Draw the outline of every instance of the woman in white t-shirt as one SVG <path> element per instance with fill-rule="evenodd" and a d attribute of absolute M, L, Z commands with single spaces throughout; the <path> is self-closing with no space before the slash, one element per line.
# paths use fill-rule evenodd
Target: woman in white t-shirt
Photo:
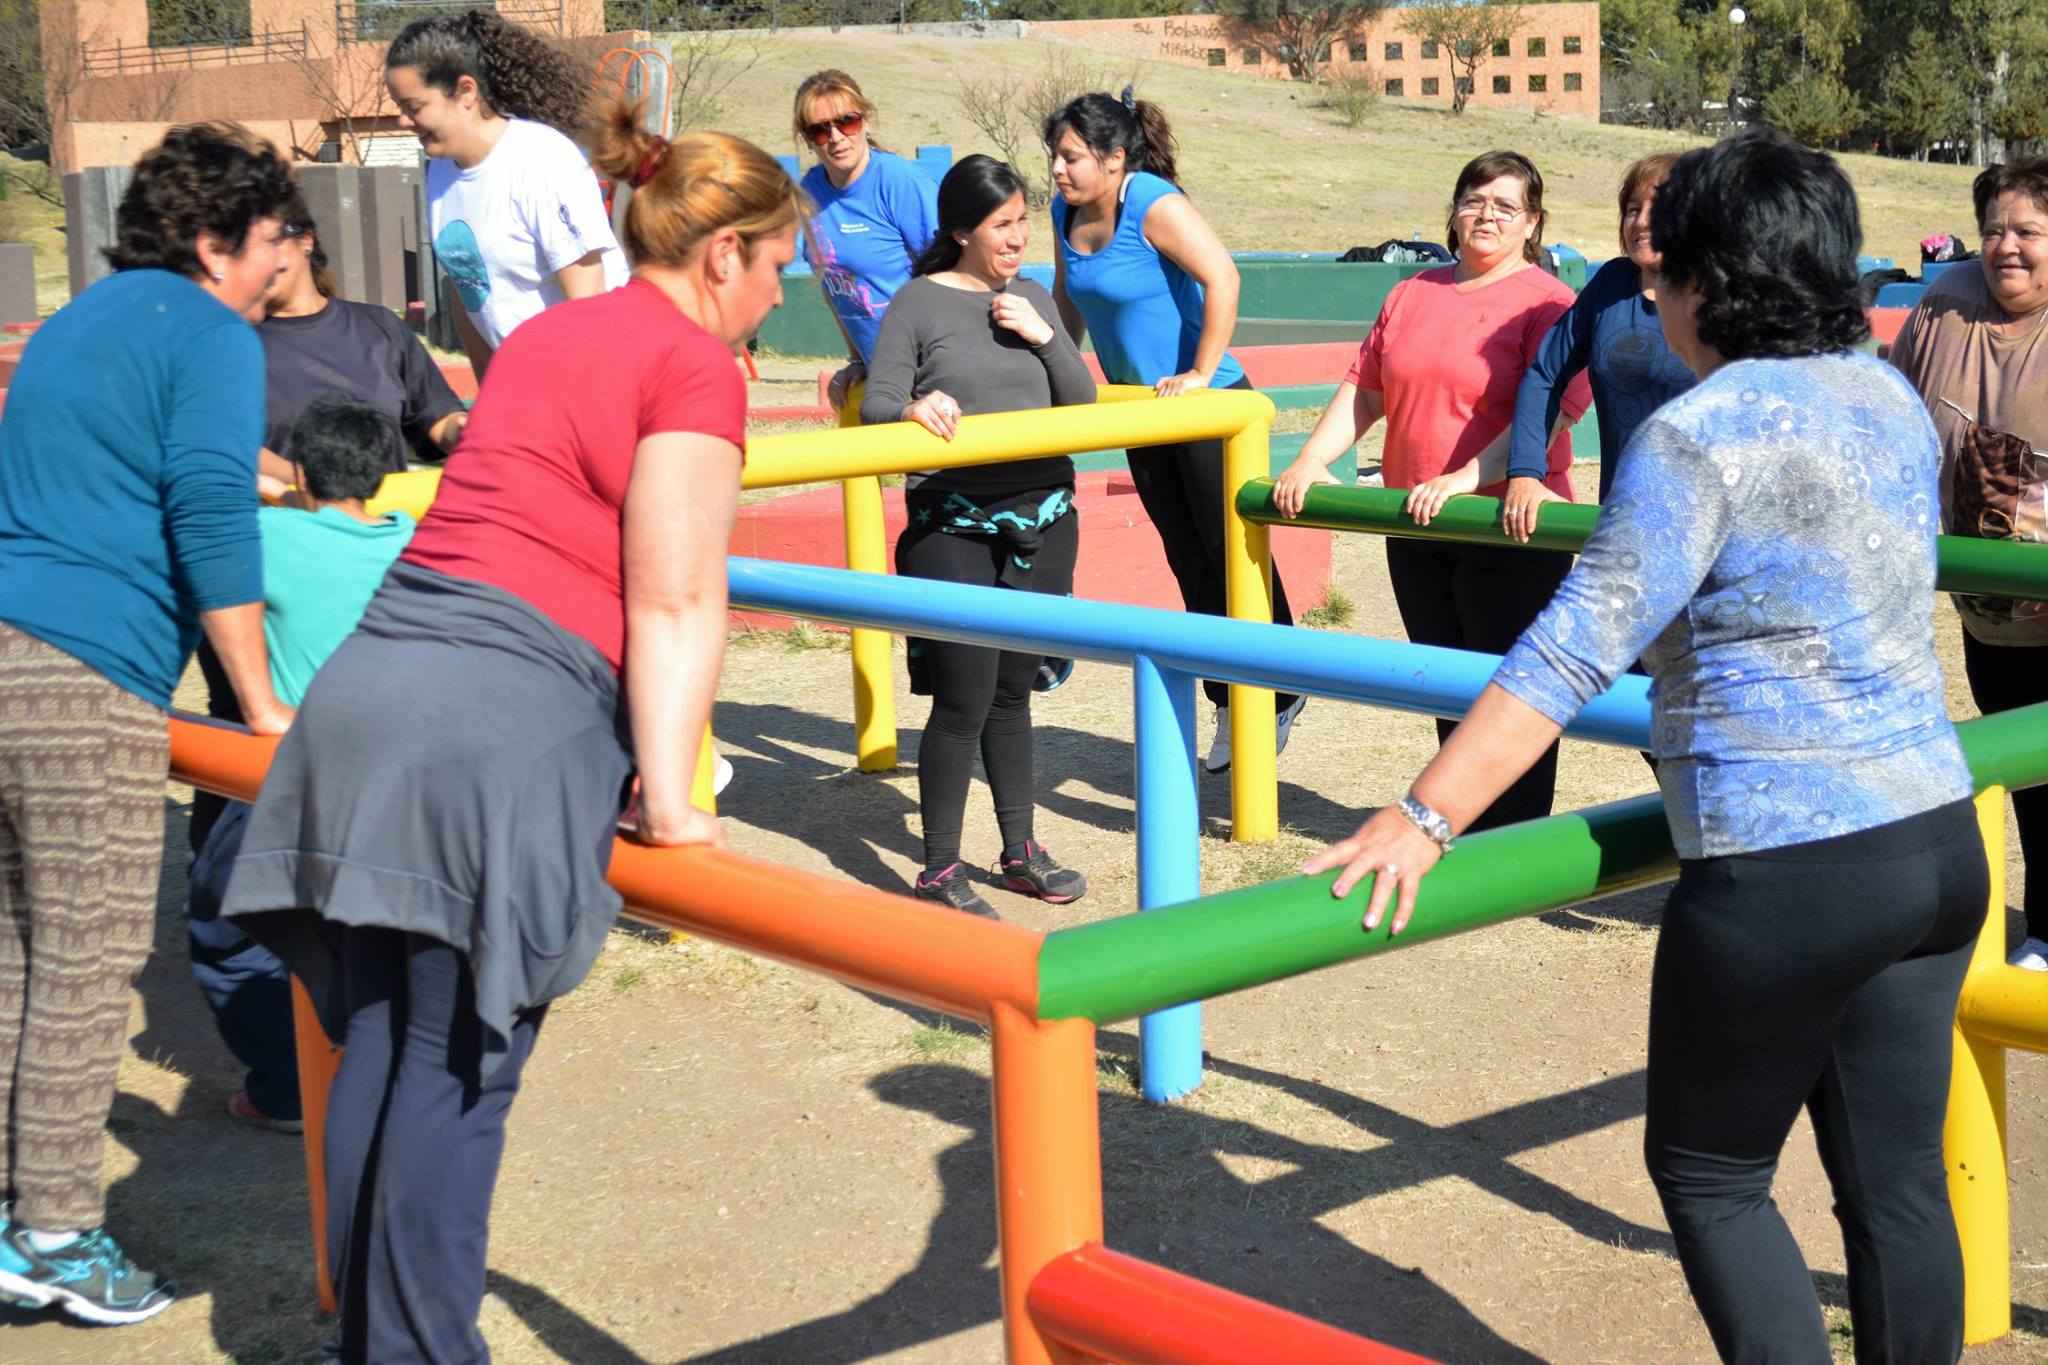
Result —
<path fill-rule="evenodd" d="M 480 382 L 490 356 L 518 324 L 565 299 L 594 295 L 625 283 L 629 268 L 607 218 L 595 175 L 570 135 L 582 122 L 589 87 L 573 58 L 559 47 L 485 9 L 432 17 L 409 24 L 387 49 L 384 82 L 405 127 L 416 133 L 430 159 L 427 176 L 429 229 L 434 251 L 458 298 L 453 317 Z"/>

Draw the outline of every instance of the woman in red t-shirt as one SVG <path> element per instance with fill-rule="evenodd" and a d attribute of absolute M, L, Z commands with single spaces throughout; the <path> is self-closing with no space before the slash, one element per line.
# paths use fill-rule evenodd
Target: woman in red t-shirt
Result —
<path fill-rule="evenodd" d="M 1469 161 L 1456 180 L 1447 232 L 1457 263 L 1423 272 L 1395 286 L 1347 375 L 1296 460 L 1276 483 L 1275 501 L 1284 515 L 1298 516 L 1308 487 L 1333 481 L 1327 467 L 1383 417 L 1388 421 L 1382 465 L 1385 487 L 1412 489 L 1406 510 L 1425 525 L 1453 491 L 1470 491 L 1468 466 L 1476 466 L 1484 495 L 1504 492 L 1511 426 L 1520 380 L 1551 327 L 1574 302 L 1573 291 L 1538 266 L 1545 217 L 1541 173 L 1521 154 L 1496 150 Z M 1547 603 L 1573 562 L 1566 553 L 1388 537 L 1385 550 L 1396 603 L 1408 636 L 1415 642 L 1497 654 L 1506 652 Z M 1474 831 L 1548 815 L 1555 789 L 1556 745 L 1469 827 Z M 1571 499 L 1569 426 L 1591 401 L 1582 375 L 1565 391 L 1544 484 L 1563 499 Z M 1441 740 L 1457 722 L 1438 721 Z"/>
<path fill-rule="evenodd" d="M 585 976 L 621 906 L 604 879 L 617 821 L 637 773 L 643 842 L 723 845 L 717 821 L 689 804 L 693 765 L 710 713 L 725 636 L 725 557 L 742 462 L 745 395 L 733 355 L 781 299 L 779 272 L 793 257 L 798 193 L 773 158 L 734 136 L 697 132 L 670 143 L 641 131 L 636 109 L 613 105 L 596 131 L 596 167 L 635 188 L 625 227 L 637 270 L 621 290 L 561 304 L 523 324 L 498 352 L 435 503 L 353 634 L 315 678 L 257 801 L 223 909 L 276 951 L 310 989 L 330 1034 L 347 1048 L 327 1109 L 328 1251 L 342 1305 L 334 1351 L 347 1360 L 486 1358 L 478 1329 L 490 1205 L 507 1113 L 547 1004 Z"/>

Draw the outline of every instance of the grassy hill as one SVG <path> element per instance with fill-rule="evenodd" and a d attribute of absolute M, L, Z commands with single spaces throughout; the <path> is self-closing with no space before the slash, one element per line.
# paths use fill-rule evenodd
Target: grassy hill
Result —
<path fill-rule="evenodd" d="M 1441 238 L 1451 185 L 1462 163 L 1487 148 L 1510 147 L 1531 157 L 1546 176 L 1551 240 L 1567 241 L 1596 259 L 1613 254 L 1618 219 L 1614 199 L 1622 169 L 1638 155 L 1699 141 L 1644 130 L 1474 109 L 1458 118 L 1435 106 L 1387 101 L 1359 131 L 1348 130 L 1315 87 L 1160 63 L 1135 63 L 1049 42 L 956 40 L 874 33 L 764 37 L 755 66 L 731 85 L 710 122 L 780 153 L 791 152 L 790 99 L 801 76 L 830 65 L 852 71 L 879 107 L 878 137 L 894 148 L 944 141 L 960 152 L 997 150 L 961 116 L 955 98 L 960 79 L 1012 71 L 1039 74 L 1056 50 L 1095 64 L 1107 84 L 1135 77 L 1141 93 L 1168 109 L 1181 142 L 1182 179 L 1227 244 L 1239 250 L 1337 250 L 1420 232 Z M 1965 231 L 1970 225 L 1969 185 L 1974 169 L 1846 155 L 1844 163 L 1862 198 L 1868 252 L 1912 264 L 1920 238 L 1936 230 Z M 1030 255 L 1050 259 L 1043 221 Z"/>

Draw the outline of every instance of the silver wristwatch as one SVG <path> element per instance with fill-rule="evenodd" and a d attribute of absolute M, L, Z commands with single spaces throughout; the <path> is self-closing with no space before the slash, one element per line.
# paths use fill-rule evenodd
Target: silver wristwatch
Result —
<path fill-rule="evenodd" d="M 1440 849 L 1448 850 L 1454 842 L 1454 835 L 1450 823 L 1445 817 L 1419 801 L 1411 794 L 1404 794 L 1397 802 L 1398 811 L 1422 833 L 1438 845 Z"/>

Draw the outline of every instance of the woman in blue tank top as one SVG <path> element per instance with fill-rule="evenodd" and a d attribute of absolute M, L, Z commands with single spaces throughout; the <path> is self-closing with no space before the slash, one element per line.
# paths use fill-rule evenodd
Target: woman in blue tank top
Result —
<path fill-rule="evenodd" d="M 1250 388 L 1242 368 L 1226 348 L 1236 320 L 1239 275 L 1224 245 L 1175 183 L 1175 144 L 1163 110 L 1137 99 L 1128 85 L 1120 98 L 1098 93 L 1077 97 L 1048 120 L 1044 132 L 1058 194 L 1051 206 L 1057 240 L 1055 302 L 1077 342 L 1091 330 L 1104 375 L 1111 383 L 1151 385 L 1164 398 L 1207 387 Z M 1222 441 L 1206 440 L 1127 450 L 1133 483 L 1161 541 L 1187 611 L 1225 616 Z M 1205 679 L 1204 692 L 1218 709 L 1218 723 L 1205 768 L 1220 773 L 1231 765 L 1227 687 Z M 1279 695 L 1278 746 L 1284 750 L 1303 698 Z M 1293 624 L 1284 587 L 1276 571 L 1273 582 L 1274 621 Z"/>

